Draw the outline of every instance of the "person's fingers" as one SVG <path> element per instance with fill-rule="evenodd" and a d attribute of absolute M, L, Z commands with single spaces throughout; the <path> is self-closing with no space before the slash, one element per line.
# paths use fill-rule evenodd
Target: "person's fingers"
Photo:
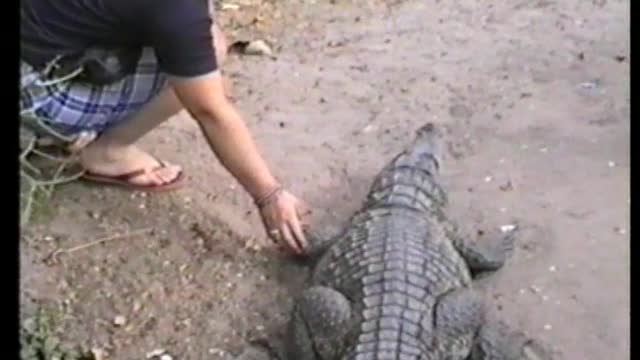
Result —
<path fill-rule="evenodd" d="M 270 228 L 270 230 L 268 230 L 268 236 L 273 242 L 277 244 L 278 243 L 281 241 L 281 233 L 279 229 L 275 228 Z"/>
<path fill-rule="evenodd" d="M 296 209 L 298 216 L 302 218 L 303 217 L 311 214 L 312 212 L 311 208 L 305 203 L 301 201 L 298 201 L 296 205 Z"/>
<path fill-rule="evenodd" d="M 302 252 L 302 251 L 297 243 L 294 238 L 289 228 L 286 223 L 283 223 L 281 227 L 280 226 L 281 238 L 288 245 L 290 249 L 295 250 L 293 251 L 299 254 Z"/>
<path fill-rule="evenodd" d="M 278 221 L 277 217 L 278 211 L 271 206 L 267 206 L 261 210 L 261 214 L 264 225 L 268 236 L 274 241 L 280 241 L 279 237 L 281 236 L 279 228 L 281 221 Z"/>
<path fill-rule="evenodd" d="M 297 216 L 293 216 L 289 221 L 289 226 L 294 237 L 296 242 L 302 251 L 308 250 L 309 245 L 305 236 L 301 225 L 299 220 Z"/>

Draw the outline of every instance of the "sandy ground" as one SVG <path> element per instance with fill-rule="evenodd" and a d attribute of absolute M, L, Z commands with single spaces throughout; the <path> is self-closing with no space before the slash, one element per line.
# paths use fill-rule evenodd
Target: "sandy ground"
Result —
<path fill-rule="evenodd" d="M 261 57 L 232 57 L 226 71 L 232 81 L 234 97 L 277 175 L 315 210 L 311 224 L 319 231 L 330 234 L 358 207 L 375 172 L 410 140 L 415 129 L 429 120 L 446 127 L 448 144 L 442 181 L 451 196 L 451 212 L 470 233 L 517 222 L 523 230 L 515 254 L 506 267 L 482 288 L 507 321 L 553 345 L 561 359 L 629 359 L 630 184 L 629 1 L 405 1 L 391 5 L 368 2 L 340 5 L 304 3 L 288 3 L 268 30 L 277 42 L 277 61 Z M 63 187 L 55 197 L 56 214 L 28 229 L 21 242 L 23 312 L 28 314 L 36 303 L 60 311 L 60 332 L 69 342 L 105 349 L 113 359 L 141 359 L 153 349 L 164 348 L 177 359 L 227 359 L 251 337 L 279 329 L 305 277 L 305 268 L 267 250 L 256 251 L 251 245 L 263 241 L 263 231 L 249 199 L 213 157 L 193 121 L 182 113 L 144 139 L 145 146 L 159 156 L 184 165 L 190 176 L 189 187 L 177 193 L 153 196 L 76 184 Z M 112 241 L 62 256 L 58 264 L 46 265 L 45 256 L 58 247 L 67 248 L 119 232 L 150 228 L 151 233 Z M 124 324 L 114 325 L 116 316 L 125 316 Z"/>

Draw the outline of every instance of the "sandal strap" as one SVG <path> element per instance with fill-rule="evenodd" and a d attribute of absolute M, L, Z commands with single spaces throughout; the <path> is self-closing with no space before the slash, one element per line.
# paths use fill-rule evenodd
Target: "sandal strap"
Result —
<path fill-rule="evenodd" d="M 163 161 L 156 159 L 159 165 L 152 168 L 146 168 L 140 169 L 125 173 L 120 175 L 110 176 L 109 177 L 115 180 L 122 181 L 128 181 L 139 176 L 151 173 L 167 167 L 167 164 Z M 103 174 L 95 173 L 93 172 L 87 171 L 87 174 L 97 176 L 106 176 Z"/>

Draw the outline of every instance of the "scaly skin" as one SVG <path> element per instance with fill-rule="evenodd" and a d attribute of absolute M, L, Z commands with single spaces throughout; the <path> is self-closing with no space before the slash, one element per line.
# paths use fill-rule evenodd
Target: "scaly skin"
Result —
<path fill-rule="evenodd" d="M 375 179 L 362 210 L 353 216 L 345 231 L 324 249 L 313 272 L 311 287 L 305 291 L 296 304 L 290 324 L 288 342 L 283 356 L 287 360 L 382 360 L 489 359 L 493 360 L 548 359 L 548 355 L 532 341 L 487 316 L 482 299 L 472 288 L 472 272 L 493 271 L 502 266 L 514 240 L 512 236 L 473 242 L 465 241 L 456 228 L 445 216 L 446 197 L 435 178 L 439 168 L 438 153 L 439 133 L 431 124 L 419 130 L 414 144 L 393 159 Z"/>

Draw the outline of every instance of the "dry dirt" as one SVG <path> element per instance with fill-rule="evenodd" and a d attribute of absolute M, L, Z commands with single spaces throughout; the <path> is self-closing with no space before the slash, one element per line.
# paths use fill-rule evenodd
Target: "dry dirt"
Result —
<path fill-rule="evenodd" d="M 471 232 L 517 222 L 523 228 L 514 257 L 483 289 L 506 320 L 553 345 L 564 359 L 629 359 L 630 189 L 629 1 L 457 1 L 409 0 L 387 5 L 374 2 L 336 3 L 287 2 L 266 20 L 259 16 L 260 31 L 277 40 L 278 59 L 232 56 L 226 70 L 233 85 L 233 95 L 270 164 L 287 185 L 315 210 L 311 220 L 315 229 L 330 234 L 358 207 L 375 172 L 407 143 L 415 129 L 429 120 L 447 127 L 448 149 L 442 181 L 451 195 L 451 213 Z M 158 156 L 184 165 L 190 176 L 189 187 L 174 194 L 146 195 L 76 183 L 61 188 L 54 197 L 55 213 L 24 232 L 21 241 L 22 312 L 29 315 L 37 305 L 60 312 L 59 333 L 67 342 L 104 349 L 112 359 L 143 359 L 153 349 L 164 348 L 176 359 L 227 359 L 253 335 L 279 329 L 306 274 L 305 268 L 267 249 L 259 251 L 244 245 L 262 241 L 265 236 L 250 201 L 209 151 L 194 122 L 182 113 L 144 139 L 144 146 Z M 151 228 L 151 233 L 107 242 L 62 256 L 58 264 L 48 264 L 44 258 L 56 248 L 68 248 L 120 232 Z M 244 10 L 219 11 L 223 22 Z"/>

